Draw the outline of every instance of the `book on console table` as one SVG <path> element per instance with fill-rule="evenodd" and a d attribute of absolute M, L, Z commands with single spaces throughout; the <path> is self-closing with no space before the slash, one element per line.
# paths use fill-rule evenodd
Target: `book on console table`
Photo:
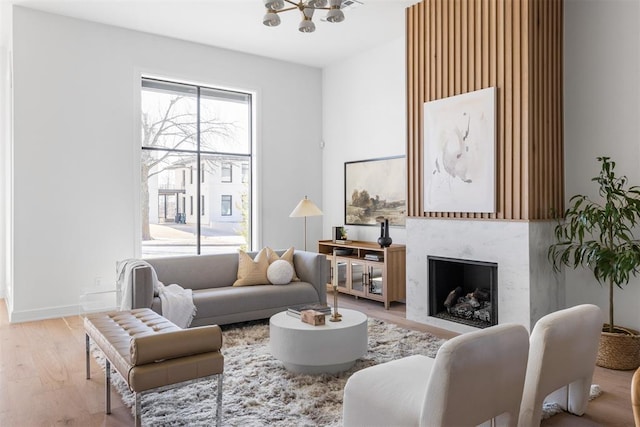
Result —
<path fill-rule="evenodd" d="M 314 310 L 322 313 L 329 316 L 332 312 L 330 306 L 323 304 L 317 303 L 315 304 L 304 304 L 300 305 L 292 306 L 287 309 L 287 314 L 291 315 L 295 317 L 300 317 L 302 311 L 309 310 Z"/>
<path fill-rule="evenodd" d="M 336 239 L 334 243 L 341 244 L 351 244 L 352 242 L 352 240 L 338 239 Z"/>
<path fill-rule="evenodd" d="M 365 254 L 364 258 L 365 260 L 376 261 L 382 261 L 384 260 L 384 256 L 383 255 L 371 254 Z"/>

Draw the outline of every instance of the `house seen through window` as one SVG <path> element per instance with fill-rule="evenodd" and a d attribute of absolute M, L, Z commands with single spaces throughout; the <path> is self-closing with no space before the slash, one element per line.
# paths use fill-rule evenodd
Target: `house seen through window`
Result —
<path fill-rule="evenodd" d="M 201 253 L 235 252 L 239 248 L 250 249 L 252 194 L 250 174 L 252 169 L 252 98 L 251 94 L 143 77 L 141 99 L 141 215 L 142 229 L 141 244 L 143 257 Z"/>

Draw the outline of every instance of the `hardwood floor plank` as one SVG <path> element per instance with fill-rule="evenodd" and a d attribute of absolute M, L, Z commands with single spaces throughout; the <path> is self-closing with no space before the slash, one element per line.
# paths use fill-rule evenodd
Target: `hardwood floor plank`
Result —
<path fill-rule="evenodd" d="M 28 345 L 23 325 L 9 325 L 4 323 L 0 330 L 0 343 L 2 351 L 0 353 L 0 381 L 8 381 L 36 377 L 37 373 L 34 369 L 34 364 L 32 356 L 33 352 L 32 347 Z"/>

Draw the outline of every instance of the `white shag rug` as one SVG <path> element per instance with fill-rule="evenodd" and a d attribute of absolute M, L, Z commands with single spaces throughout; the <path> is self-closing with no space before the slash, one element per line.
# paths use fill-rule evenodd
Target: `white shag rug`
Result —
<path fill-rule="evenodd" d="M 409 330 L 375 319 L 368 319 L 368 353 L 349 370 L 338 374 L 305 375 L 290 373 L 268 351 L 269 321 L 223 327 L 224 380 L 223 387 L 223 426 L 267 426 L 271 427 L 312 426 L 341 427 L 343 390 L 349 376 L 358 370 L 377 364 L 415 354 L 421 354 L 434 357 L 444 340 L 427 333 Z M 215 406 L 216 380 L 193 384 L 159 393 L 145 394 L 142 401 L 142 426 L 204 426 L 213 425 Z M 131 408 L 134 404 L 133 395 L 119 374 L 113 370 L 111 383 L 121 396 L 124 403 Z M 543 418 L 547 418 L 562 411 L 559 407 L 547 406 Z M 100 365 L 104 368 L 104 359 L 99 349 L 92 352 Z M 592 385 L 592 399 L 595 387 L 600 394 L 599 387 Z"/>

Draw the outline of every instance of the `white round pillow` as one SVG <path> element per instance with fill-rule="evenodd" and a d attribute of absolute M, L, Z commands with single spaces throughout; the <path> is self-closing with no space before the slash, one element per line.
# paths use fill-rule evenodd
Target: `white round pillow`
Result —
<path fill-rule="evenodd" d="M 267 277 L 270 283 L 274 285 L 281 285 L 288 284 L 292 280 L 294 271 L 292 265 L 288 261 L 280 259 L 282 260 L 277 260 L 270 264 L 267 270 Z"/>

